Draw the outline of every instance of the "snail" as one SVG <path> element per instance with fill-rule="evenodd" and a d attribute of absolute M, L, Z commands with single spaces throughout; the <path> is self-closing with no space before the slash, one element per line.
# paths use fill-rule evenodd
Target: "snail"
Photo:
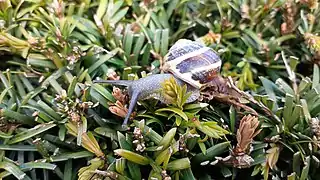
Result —
<path fill-rule="evenodd" d="M 200 95 L 200 90 L 204 87 L 219 74 L 221 66 L 221 60 L 214 50 L 205 46 L 198 42 L 185 39 L 180 39 L 170 48 L 164 59 L 165 64 L 163 66 L 164 73 L 151 75 L 135 80 L 95 80 L 94 83 L 106 83 L 121 86 L 126 86 L 128 89 L 128 94 L 131 100 L 129 105 L 128 112 L 123 123 L 124 128 L 126 126 L 136 104 L 138 100 L 142 100 L 150 98 L 155 98 L 160 100 L 161 102 L 166 103 L 166 99 L 161 94 L 159 90 L 162 88 L 162 82 L 173 77 L 179 85 L 187 84 L 187 92 L 191 92 L 189 97 L 185 103 L 188 103 L 196 101 Z"/>

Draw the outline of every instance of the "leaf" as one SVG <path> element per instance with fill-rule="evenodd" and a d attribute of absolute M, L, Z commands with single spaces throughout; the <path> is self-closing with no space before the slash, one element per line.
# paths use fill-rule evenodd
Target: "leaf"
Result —
<path fill-rule="evenodd" d="M 276 102 L 277 100 L 275 92 L 275 90 L 279 89 L 278 88 L 274 83 L 267 79 L 263 77 L 259 77 L 265 89 L 265 90 L 269 97 L 270 98 L 274 101 Z"/>
<path fill-rule="evenodd" d="M 155 162 L 157 165 L 161 165 L 163 162 L 163 168 L 165 169 L 167 166 L 171 157 L 175 152 L 173 150 L 169 149 L 170 147 L 169 148 L 162 150 L 160 153 L 156 154 L 155 155 Z M 159 149 L 164 149 L 161 147 L 159 147 Z"/>
<path fill-rule="evenodd" d="M 109 60 L 116 54 L 117 54 L 118 50 L 119 49 L 116 49 L 114 50 L 109 53 L 105 55 L 99 56 L 99 60 L 94 63 L 94 64 L 89 67 L 87 72 L 90 73 L 91 73 L 102 65 Z"/>
<path fill-rule="evenodd" d="M 63 175 L 64 173 L 63 179 L 70 180 L 68 179 L 72 179 L 72 169 L 73 171 L 72 166 L 72 160 L 67 160 L 66 164 L 65 162 L 64 172 Z"/>
<path fill-rule="evenodd" d="M 162 149 L 166 149 L 171 144 L 173 140 L 175 135 L 176 135 L 177 128 L 174 128 L 170 129 L 167 133 L 162 139 L 158 145 L 158 146 L 162 146 Z"/>
<path fill-rule="evenodd" d="M 301 99 L 300 101 L 301 103 L 303 112 L 306 120 L 309 121 L 311 118 L 311 116 L 309 112 L 307 103 L 305 99 Z"/>
<path fill-rule="evenodd" d="M 300 172 L 301 158 L 301 152 L 299 151 L 295 153 L 294 153 L 293 157 L 293 161 L 292 166 L 293 166 L 292 168 L 295 173 L 299 176 L 300 176 L 301 170 Z"/>
<path fill-rule="evenodd" d="M 37 148 L 35 146 L 31 145 L 0 145 L 0 150 L 15 151 L 37 151 Z"/>
<path fill-rule="evenodd" d="M 191 169 L 192 168 L 188 168 L 186 169 L 185 169 L 181 171 L 182 177 L 182 179 L 192 180 L 196 180 L 196 178 L 195 178 Z"/>
<path fill-rule="evenodd" d="M 313 73 L 313 77 L 312 88 L 316 88 L 320 83 L 320 73 L 319 66 L 315 64 L 314 66 Z"/>
<path fill-rule="evenodd" d="M 19 166 L 20 169 L 25 172 L 26 171 L 31 171 L 33 169 L 41 169 L 46 170 L 44 169 L 51 170 L 55 170 L 57 167 L 58 166 L 53 164 L 42 162 L 27 162 L 29 163 L 24 163 L 20 165 Z M 8 176 L 12 174 L 11 172 L 5 171 L 0 174 L 0 178 L 3 178 Z M 25 178 L 23 179 L 27 179 L 29 178 Z"/>
<path fill-rule="evenodd" d="M 236 112 L 234 106 L 231 106 L 229 110 L 230 118 L 230 128 L 232 133 L 235 133 L 235 130 L 236 126 L 235 128 L 236 120 Z"/>
<path fill-rule="evenodd" d="M 114 150 L 115 154 L 119 155 L 128 160 L 135 163 L 142 165 L 146 165 L 150 163 L 150 160 L 147 158 L 131 151 L 130 151 L 123 149 L 116 149 L 118 150 Z"/>
<path fill-rule="evenodd" d="M 210 105 L 206 103 L 196 103 L 194 104 L 188 104 L 184 105 L 184 108 L 182 109 L 187 110 L 191 110 L 198 109 L 196 110 L 200 109 L 199 110 L 204 108 Z"/>
<path fill-rule="evenodd" d="M 291 174 L 287 176 L 287 180 L 296 180 L 296 173 L 295 172 L 291 173 Z"/>
<path fill-rule="evenodd" d="M 98 7 L 96 14 L 98 19 L 101 19 L 105 13 L 107 8 L 108 2 L 107 4 L 108 0 L 101 0 Z"/>
<path fill-rule="evenodd" d="M 129 143 L 127 141 L 124 135 L 118 131 L 117 132 L 118 140 L 121 148 L 127 150 L 131 150 L 133 149 Z"/>
<path fill-rule="evenodd" d="M 4 161 L 3 161 L 1 162 L 0 163 L 0 169 L 4 169 L 16 177 L 16 178 L 20 180 L 24 179 L 28 180 L 26 179 L 30 180 L 30 178 L 15 165 L 12 163 Z M 0 178 L 2 178 L 1 176 Z"/>
<path fill-rule="evenodd" d="M 117 131 L 108 127 L 99 127 L 94 130 L 97 133 L 106 137 L 108 137 L 115 140 L 118 140 Z"/>
<path fill-rule="evenodd" d="M 204 143 L 200 142 L 198 142 L 198 144 L 201 150 L 201 151 L 205 156 L 207 148 L 206 147 Z"/>
<path fill-rule="evenodd" d="M 140 55 L 144 44 L 145 38 L 145 36 L 141 33 L 137 35 L 134 36 L 138 38 L 137 39 L 134 45 L 134 48 L 130 56 L 131 62 L 131 64 L 136 66 L 136 65 L 140 64 L 138 62 L 139 55 Z"/>
<path fill-rule="evenodd" d="M 155 52 L 159 53 L 161 42 L 161 32 L 163 32 L 159 29 L 158 28 L 155 32 L 154 39 L 154 44 L 153 42 L 154 46 L 155 47 L 153 47 L 155 51 Z"/>
<path fill-rule="evenodd" d="M 56 124 L 42 124 L 35 126 L 36 127 L 24 131 L 17 134 L 11 138 L 8 142 L 8 144 L 12 144 L 23 141 L 30 138 L 35 136 L 48 130 L 56 126 Z"/>
<path fill-rule="evenodd" d="M 77 82 L 77 78 L 75 77 L 73 77 L 72 81 L 69 85 L 67 92 L 67 96 L 70 98 L 71 98 L 75 90 L 75 89 Z"/>
<path fill-rule="evenodd" d="M 157 132 L 153 130 L 149 127 L 145 125 L 143 126 L 145 127 L 139 129 L 142 129 L 144 135 L 151 139 L 151 141 L 152 141 L 157 145 L 159 144 L 162 139 L 162 135 L 161 137 Z M 134 122 L 135 126 L 138 127 L 139 127 L 139 122 L 135 121 Z M 141 121 L 140 122 L 141 124 Z"/>
<path fill-rule="evenodd" d="M 65 161 L 69 159 L 76 159 L 90 157 L 94 156 L 94 154 L 90 152 L 86 151 L 82 151 L 78 152 L 69 152 L 60 154 L 55 156 L 51 156 L 50 158 L 51 162 L 56 162 Z"/>
<path fill-rule="evenodd" d="M 162 37 L 161 46 L 160 53 L 162 57 L 163 55 L 163 57 L 167 54 L 169 41 L 169 29 L 165 29 L 163 30 L 162 31 Z"/>
<path fill-rule="evenodd" d="M 151 45 L 152 47 L 151 43 L 147 43 L 143 49 L 142 52 L 143 54 L 141 62 L 141 65 L 145 66 L 148 65 L 151 52 Z"/>
<path fill-rule="evenodd" d="M 200 164 L 202 162 L 206 161 L 211 160 L 216 156 L 220 155 L 221 154 L 227 150 L 228 146 L 230 146 L 230 142 L 223 142 L 218 144 L 217 144 L 207 149 L 206 154 L 200 153 L 197 154 L 191 159 L 193 163 Z"/>
<path fill-rule="evenodd" d="M 2 102 L 7 93 L 12 87 L 11 85 L 10 87 L 8 87 L 1 92 L 0 97 L 0 104 L 2 104 Z"/>
<path fill-rule="evenodd" d="M 131 177 L 133 180 L 141 180 L 141 170 L 139 166 L 139 165 L 136 164 L 129 161 L 127 162 L 127 166 L 129 170 Z"/>
<path fill-rule="evenodd" d="M 127 8 L 124 8 L 119 11 L 114 15 L 110 21 L 111 24 L 115 24 L 119 22 L 126 14 L 129 9 L 129 7 L 125 7 Z"/>
<path fill-rule="evenodd" d="M 110 101 L 113 102 L 115 102 L 115 98 L 113 97 L 111 93 L 102 86 L 98 84 L 92 84 L 92 88 L 105 98 Z"/>
<path fill-rule="evenodd" d="M 115 164 L 116 168 L 116 171 L 119 173 L 123 175 L 124 173 L 125 166 L 126 164 L 126 160 L 122 158 L 118 159 L 117 158 Z"/>
<path fill-rule="evenodd" d="M 230 169 L 225 166 L 221 166 L 221 170 L 220 171 L 224 177 L 224 178 L 228 178 L 228 177 L 232 176 L 232 171 L 231 173 Z"/>
<path fill-rule="evenodd" d="M 62 120 L 60 115 L 53 109 L 51 107 L 41 100 L 40 99 L 37 103 L 44 111 L 54 118 L 55 121 L 60 121 Z"/>
<path fill-rule="evenodd" d="M 177 114 L 183 118 L 183 119 L 187 121 L 188 119 L 187 115 L 181 110 L 177 108 L 173 107 L 169 107 L 167 108 L 163 108 L 156 110 L 156 113 L 159 112 L 165 111 L 169 111 Z"/>
<path fill-rule="evenodd" d="M 33 125 L 36 124 L 33 117 L 28 116 L 20 113 L 18 112 L 13 111 L 6 109 L 0 109 L 0 114 L 1 116 L 14 119 L 17 123 Z"/>
<path fill-rule="evenodd" d="M 169 164 L 168 162 L 167 169 L 167 170 L 174 171 L 186 169 L 191 167 L 191 165 L 189 159 L 190 158 L 181 158 L 183 159 L 178 159 L 170 162 Z"/>
<path fill-rule="evenodd" d="M 295 93 L 291 87 L 282 79 L 280 79 L 280 78 L 276 80 L 276 85 L 278 85 L 284 92 L 293 96 L 295 95 Z"/>
<path fill-rule="evenodd" d="M 8 139 L 12 137 L 14 136 L 9 134 L 8 134 L 1 131 L 0 132 L 0 138 Z"/>
<path fill-rule="evenodd" d="M 299 180 L 306 180 L 308 177 L 310 166 L 311 162 L 310 160 L 310 156 L 307 156 L 305 161 L 305 165 L 302 170 L 301 175 Z"/>

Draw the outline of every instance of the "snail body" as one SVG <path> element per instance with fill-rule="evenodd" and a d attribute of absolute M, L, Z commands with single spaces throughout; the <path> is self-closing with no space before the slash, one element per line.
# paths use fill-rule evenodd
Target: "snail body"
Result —
<path fill-rule="evenodd" d="M 216 77 L 219 73 L 221 65 L 221 60 L 217 54 L 210 48 L 206 47 L 199 43 L 191 40 L 182 39 L 178 41 L 170 48 L 168 53 L 165 57 L 164 71 L 167 73 L 151 75 L 135 80 L 96 80 L 95 83 L 106 83 L 114 85 L 126 86 L 128 89 L 128 93 L 131 100 L 128 110 L 128 112 L 123 123 L 124 127 L 127 124 L 131 114 L 138 100 L 153 98 L 159 99 L 162 103 L 168 103 L 161 93 L 162 83 L 167 80 L 173 77 L 180 86 L 187 85 L 187 93 L 191 92 L 189 97 L 186 102 L 189 103 L 197 100 L 200 95 L 200 90 Z"/>

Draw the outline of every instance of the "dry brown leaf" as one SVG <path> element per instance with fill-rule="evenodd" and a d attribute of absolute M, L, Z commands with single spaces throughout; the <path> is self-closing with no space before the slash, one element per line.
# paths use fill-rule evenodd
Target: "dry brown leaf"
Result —
<path fill-rule="evenodd" d="M 261 130 L 255 130 L 258 128 L 259 124 L 258 118 L 254 116 L 248 115 L 246 115 L 241 119 L 239 128 L 237 132 L 237 142 L 238 142 L 236 147 L 235 152 L 240 153 L 245 153 L 253 139 Z"/>

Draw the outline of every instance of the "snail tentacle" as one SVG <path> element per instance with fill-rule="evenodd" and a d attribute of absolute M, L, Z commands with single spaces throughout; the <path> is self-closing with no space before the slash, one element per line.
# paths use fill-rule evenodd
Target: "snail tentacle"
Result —
<path fill-rule="evenodd" d="M 93 83 L 104 83 L 113 85 L 126 86 L 128 87 L 129 86 L 133 83 L 133 80 L 94 80 Z"/>
<path fill-rule="evenodd" d="M 141 92 L 137 91 L 133 91 L 135 92 L 132 92 L 131 98 L 127 114 L 124 121 L 123 122 L 122 126 L 125 127 L 126 127 L 127 124 L 134 109 L 135 105 L 136 105 L 139 98 L 139 96 Z"/>

